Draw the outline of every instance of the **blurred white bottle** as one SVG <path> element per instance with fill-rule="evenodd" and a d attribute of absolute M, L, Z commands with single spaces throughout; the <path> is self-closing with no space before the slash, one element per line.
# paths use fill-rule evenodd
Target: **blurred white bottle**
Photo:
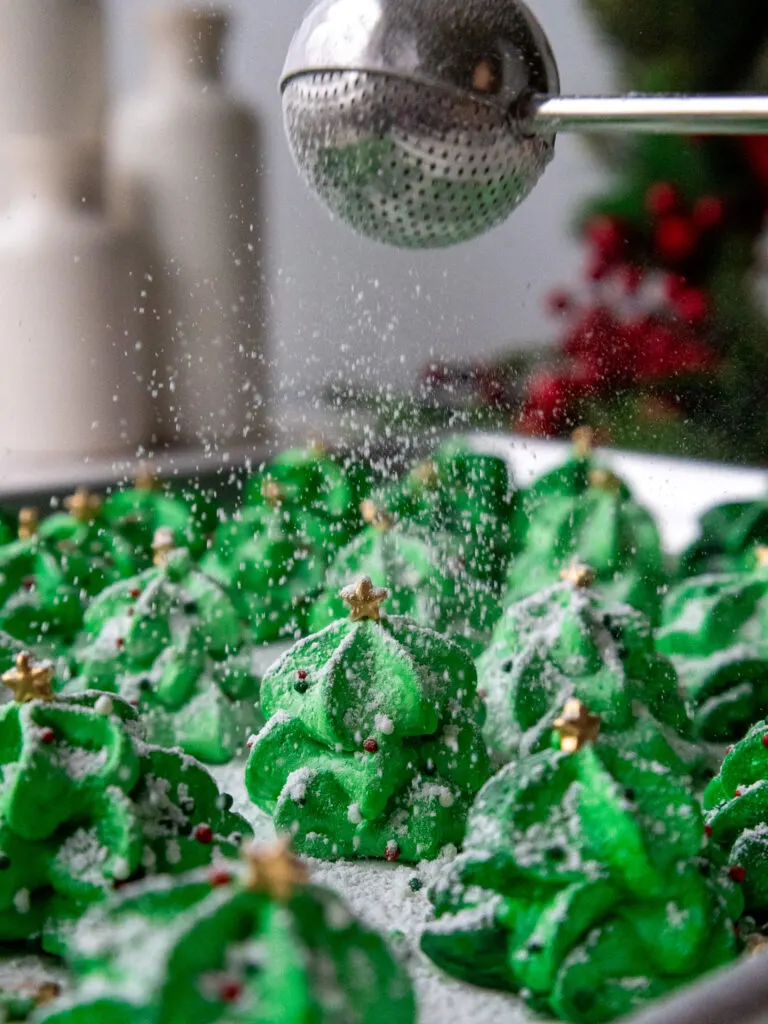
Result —
<path fill-rule="evenodd" d="M 130 454 L 148 437 L 149 413 L 138 312 L 138 283 L 130 241 L 92 205 L 84 203 L 84 182 L 93 183 L 92 151 L 71 140 L 34 136 L 7 138 L 9 204 L 0 221 L 0 454 Z"/>
<path fill-rule="evenodd" d="M 108 140 L 110 193 L 117 213 L 142 234 L 146 249 L 147 338 L 156 354 L 154 389 L 160 436 L 166 440 L 193 444 L 257 438 L 265 423 L 266 352 L 265 299 L 259 195 L 260 171 L 257 125 L 250 111 L 230 95 L 222 79 L 222 56 L 227 20 L 223 12 L 175 7 L 149 11 L 149 60 L 145 87 L 117 108 Z"/>
<path fill-rule="evenodd" d="M 0 0 L 0 179 L 0 204 L 4 206 L 9 197 L 6 182 L 13 172 L 6 164 L 6 139 L 19 135 L 63 135 L 73 137 L 91 146 L 95 155 L 100 146 L 104 128 L 107 95 L 105 69 L 104 24 L 101 0 Z M 89 192 L 95 191 L 95 183 L 90 183 Z"/>
<path fill-rule="evenodd" d="M 69 134 L 82 138 L 95 138 L 101 134 L 106 99 L 104 67 L 103 20 L 100 0 L 0 0 L 0 134 Z"/>

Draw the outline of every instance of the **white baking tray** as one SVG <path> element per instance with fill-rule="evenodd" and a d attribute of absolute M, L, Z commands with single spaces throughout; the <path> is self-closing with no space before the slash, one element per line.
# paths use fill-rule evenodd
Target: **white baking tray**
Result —
<path fill-rule="evenodd" d="M 419 933 L 431 914 L 425 890 L 442 866 L 438 863 L 413 867 L 373 862 L 341 863 L 313 862 L 313 877 L 343 893 L 356 914 L 390 937 L 408 960 L 419 998 L 419 1024 L 532 1024 L 537 1020 L 516 997 L 467 986 L 439 972 L 418 950 Z M 697 536 L 699 515 L 717 503 L 768 496 L 768 471 L 598 449 L 597 456 L 627 482 L 639 501 L 656 516 L 667 552 L 677 555 Z M 762 954 L 750 957 L 691 986 L 666 1001 L 659 1002 L 632 1019 L 632 1024 L 768 1024 L 768 956 Z M 0 492 L 17 503 L 82 484 L 104 487 L 131 476 L 136 468 L 133 460 L 117 464 L 105 459 L 84 465 L 70 460 L 36 464 L 26 469 L 18 462 L 0 461 Z M 567 443 L 541 442 L 511 435 L 477 433 L 467 436 L 474 449 L 503 456 L 509 463 L 521 487 L 564 461 L 571 449 Z M 242 449 L 226 453 L 170 453 L 158 461 L 165 475 L 222 475 L 259 463 L 269 450 Z M 221 785 L 235 796 L 236 808 L 252 822 L 258 839 L 274 837 L 272 822 L 250 803 L 244 788 L 242 762 L 213 770 Z M 259 668 L 264 668 L 286 648 L 277 646 L 259 651 Z M 426 887 L 414 894 L 408 883 L 418 873 Z"/>

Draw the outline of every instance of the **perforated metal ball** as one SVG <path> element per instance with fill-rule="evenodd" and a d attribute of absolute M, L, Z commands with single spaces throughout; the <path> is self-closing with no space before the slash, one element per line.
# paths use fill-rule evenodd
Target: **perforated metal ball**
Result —
<path fill-rule="evenodd" d="M 542 32 L 525 7 L 513 0 L 470 1 L 448 0 L 323 0 L 311 10 L 291 49 L 283 82 L 283 112 L 289 144 L 304 179 L 333 213 L 361 234 L 391 245 L 414 248 L 443 247 L 466 241 L 503 222 L 535 186 L 554 153 L 554 136 L 526 135 L 514 117 L 517 104 L 528 92 L 559 88 L 555 63 Z"/>

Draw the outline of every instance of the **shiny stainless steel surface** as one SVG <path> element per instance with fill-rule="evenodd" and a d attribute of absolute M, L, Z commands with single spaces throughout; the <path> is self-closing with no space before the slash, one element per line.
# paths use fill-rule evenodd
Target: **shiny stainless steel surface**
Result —
<path fill-rule="evenodd" d="M 289 142 L 300 173 L 333 214 L 359 232 L 384 243 L 411 248 L 442 247 L 466 241 L 503 222 L 535 186 L 554 154 L 555 132 L 612 130 L 685 133 L 768 133 L 768 97 L 664 97 L 562 98 L 556 61 L 544 31 L 522 0 L 318 0 L 307 14 L 290 47 L 282 79 L 284 119 Z"/>
<path fill-rule="evenodd" d="M 438 247 L 465 241 L 505 220 L 534 187 L 554 153 L 554 137 L 549 133 L 522 134 L 508 114 L 523 94 L 559 91 L 558 69 L 543 32 L 526 7 L 514 0 L 335 0 L 323 0 L 311 10 L 291 45 L 283 78 L 283 106 L 289 143 L 303 176 L 333 213 L 362 233 L 391 244 L 408 247 Z"/>
<path fill-rule="evenodd" d="M 630 95 L 623 97 L 531 97 L 520 109 L 522 123 L 531 131 L 612 131 L 663 134 L 768 134 L 768 97 L 740 96 L 674 96 Z"/>

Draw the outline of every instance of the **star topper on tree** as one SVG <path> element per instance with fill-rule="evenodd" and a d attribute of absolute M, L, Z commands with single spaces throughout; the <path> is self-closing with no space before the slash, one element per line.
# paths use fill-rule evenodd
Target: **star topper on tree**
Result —
<path fill-rule="evenodd" d="M 30 653 L 22 653 L 17 656 L 15 667 L 2 675 L 2 684 L 13 692 L 13 700 L 17 703 L 28 703 L 35 700 L 50 702 L 54 699 L 52 684 L 55 672 L 53 667 L 48 661 L 36 665 Z"/>
<path fill-rule="evenodd" d="M 362 577 L 357 583 L 343 589 L 340 596 L 350 609 L 350 618 L 352 622 L 357 622 L 367 619 L 378 622 L 381 618 L 381 606 L 390 596 L 389 589 L 374 587 L 370 578 Z"/>

